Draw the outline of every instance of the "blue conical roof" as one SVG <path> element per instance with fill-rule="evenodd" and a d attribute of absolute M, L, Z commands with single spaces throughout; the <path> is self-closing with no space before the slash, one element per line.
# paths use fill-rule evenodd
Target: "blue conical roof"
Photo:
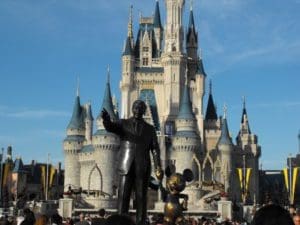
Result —
<path fill-rule="evenodd" d="M 80 98 L 78 94 L 75 99 L 75 103 L 74 104 L 72 117 L 67 128 L 68 129 L 84 129 L 84 123 L 83 119 L 82 106 L 80 104 Z"/>
<path fill-rule="evenodd" d="M 203 64 L 203 60 L 200 58 L 198 62 L 198 66 L 197 71 L 198 74 L 204 74 L 202 75 L 207 76 L 205 72 Z"/>
<path fill-rule="evenodd" d="M 228 145 L 232 145 L 232 143 L 229 133 L 227 121 L 226 117 L 225 117 L 222 119 L 221 136 L 219 140 L 218 144 Z"/>
<path fill-rule="evenodd" d="M 195 25 L 194 20 L 193 11 L 191 8 L 189 18 L 189 29 L 193 29 L 195 32 Z"/>
<path fill-rule="evenodd" d="M 190 100 L 189 86 L 185 85 L 183 93 L 180 104 L 179 113 L 177 117 L 177 119 L 195 119 L 194 114 L 192 110 L 192 104 Z"/>
<path fill-rule="evenodd" d="M 208 101 L 206 113 L 205 119 L 208 120 L 217 120 L 218 118 L 216 111 L 212 94 L 212 85 L 210 81 L 210 88 Z"/>
<path fill-rule="evenodd" d="M 103 102 L 101 108 L 101 112 L 103 108 L 105 108 L 109 114 L 112 120 L 117 120 L 117 117 L 114 112 L 114 107 L 113 107 L 111 91 L 110 86 L 109 76 L 109 72 L 108 71 L 108 76 L 105 90 L 104 95 Z M 99 118 L 101 114 L 97 117 Z"/>
<path fill-rule="evenodd" d="M 122 55 L 124 56 L 125 55 L 133 55 L 133 52 L 131 44 L 131 38 L 129 37 L 127 37 L 125 45 L 125 47 L 124 51 Z"/>
<path fill-rule="evenodd" d="M 159 3 L 160 2 L 156 1 L 156 4 L 154 16 L 154 20 L 153 24 L 154 28 L 162 28 L 160 13 L 159 7 Z"/>

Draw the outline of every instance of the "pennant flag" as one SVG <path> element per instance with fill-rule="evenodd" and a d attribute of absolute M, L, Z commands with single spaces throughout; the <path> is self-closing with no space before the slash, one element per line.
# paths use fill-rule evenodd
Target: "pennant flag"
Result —
<path fill-rule="evenodd" d="M 249 183 L 251 174 L 252 168 L 247 168 L 246 171 L 246 185 L 245 190 L 246 188 L 246 194 L 248 191 L 249 187 Z"/>
<path fill-rule="evenodd" d="M 288 168 L 284 168 L 283 171 L 284 178 L 285 182 L 286 189 L 289 190 L 289 183 L 288 172 Z"/>
<path fill-rule="evenodd" d="M 294 202 L 295 192 L 296 184 L 298 173 L 299 168 L 298 167 L 294 167 L 296 168 L 293 168 L 293 173 L 292 186 L 291 201 L 292 205 Z"/>
<path fill-rule="evenodd" d="M 41 167 L 41 181 L 43 188 L 43 190 L 45 190 L 46 184 L 46 167 L 47 166 L 43 165 Z"/>
<path fill-rule="evenodd" d="M 242 171 L 243 173 L 242 168 L 237 168 L 238 175 L 240 183 L 241 190 L 242 188 L 243 190 L 243 175 Z"/>
<path fill-rule="evenodd" d="M 51 187 L 52 186 L 56 171 L 56 170 L 52 165 L 50 168 L 50 174 L 49 183 L 49 187 Z"/>

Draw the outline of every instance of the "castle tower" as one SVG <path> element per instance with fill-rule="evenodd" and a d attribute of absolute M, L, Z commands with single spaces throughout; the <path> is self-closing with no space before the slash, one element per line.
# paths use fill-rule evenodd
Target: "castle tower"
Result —
<path fill-rule="evenodd" d="M 233 177 L 234 176 L 232 176 L 234 172 L 232 159 L 233 157 L 233 144 L 231 138 L 229 134 L 227 121 L 226 116 L 226 107 L 224 110 L 224 115 L 222 120 L 221 129 L 221 134 L 220 138 L 218 142 L 218 149 L 221 155 L 221 183 L 225 185 L 224 186 L 225 192 L 229 193 L 230 195 Z"/>
<path fill-rule="evenodd" d="M 122 99 L 121 101 L 122 107 L 121 117 L 126 118 L 130 117 L 131 110 L 130 106 L 130 102 L 133 86 L 134 69 L 135 65 L 134 48 L 133 44 L 134 40 L 133 38 L 132 23 L 132 7 L 131 5 L 128 27 L 128 33 L 125 44 L 122 56 L 122 79 L 120 82 L 121 95 Z"/>
<path fill-rule="evenodd" d="M 205 73 L 201 56 L 198 55 L 198 48 L 199 44 L 198 37 L 198 32 L 196 31 L 192 4 L 191 3 L 190 11 L 188 29 L 187 27 L 186 41 L 187 63 L 189 73 L 188 74 L 188 79 L 190 83 L 191 94 L 191 98 L 193 105 L 193 110 L 195 114 L 197 120 L 199 133 L 203 141 L 204 138 L 204 126 L 203 122 L 204 118 L 203 113 L 203 99 L 205 91 L 205 83 L 206 73 Z"/>
<path fill-rule="evenodd" d="M 250 199 L 252 202 L 256 202 L 259 198 L 259 158 L 261 154 L 261 148 L 258 144 L 258 140 L 257 135 L 251 133 L 248 117 L 246 107 L 246 102 L 244 97 L 243 100 L 243 105 L 242 116 L 239 133 L 236 139 L 237 145 L 241 148 L 242 154 L 246 156 L 245 159 L 245 164 L 247 165 L 242 165 L 247 168 L 251 168 L 251 174 L 249 188 L 250 195 Z"/>
<path fill-rule="evenodd" d="M 183 40 L 184 38 L 183 33 L 184 35 L 183 26 L 183 9 L 185 1 L 186 0 L 165 0 L 166 8 L 167 12 L 166 17 L 165 40 L 165 48 L 164 52 L 166 53 L 177 52 L 183 52 Z"/>
<path fill-rule="evenodd" d="M 100 113 L 97 118 L 97 130 L 93 137 L 94 157 L 95 161 L 95 165 L 93 165 L 92 172 L 95 172 L 95 174 L 89 174 L 89 176 L 93 178 L 90 181 L 90 186 L 98 189 L 102 192 L 111 196 L 115 195 L 116 177 L 116 169 L 115 167 L 117 163 L 117 153 L 119 146 L 119 137 L 113 133 L 107 132 L 103 125 L 103 121 L 101 117 L 101 112 L 104 107 L 109 114 L 112 121 L 116 121 L 117 117 L 115 114 L 111 94 L 109 76 L 110 78 L 110 71 L 108 70 L 106 87 L 105 89 L 104 96 L 101 108 Z M 97 177 L 97 179 L 94 178 Z"/>
<path fill-rule="evenodd" d="M 84 114 L 84 110 L 80 103 L 79 91 L 77 91 L 77 96 L 76 96 L 71 119 L 67 127 L 67 136 L 63 142 L 63 147 L 65 155 L 65 174 L 64 178 L 65 190 L 67 190 L 69 185 L 74 186 L 77 188 L 80 187 L 80 169 L 78 153 L 79 153 L 82 147 L 85 140 L 85 131 Z"/>
<path fill-rule="evenodd" d="M 184 90 L 181 100 L 179 113 L 175 121 L 176 128 L 176 132 L 172 139 L 172 143 L 173 147 L 171 155 L 171 160 L 175 162 L 176 171 L 181 172 L 185 169 L 189 168 L 189 169 L 193 170 L 195 177 L 198 173 L 197 167 L 194 162 L 193 164 L 194 156 L 198 158 L 201 150 L 201 141 L 199 135 L 197 135 L 197 125 L 194 113 L 193 114 L 190 98 L 189 89 L 186 84 Z"/>
<path fill-rule="evenodd" d="M 167 18 L 166 20 L 165 37 L 164 51 L 162 55 L 162 65 L 164 68 L 164 89 L 165 103 L 163 112 L 163 116 L 170 121 L 174 121 L 179 111 L 179 107 L 181 94 L 183 90 L 185 82 L 185 73 L 187 64 L 187 60 L 186 56 L 183 51 L 183 27 L 182 20 L 183 12 L 184 0 L 166 0 Z"/>

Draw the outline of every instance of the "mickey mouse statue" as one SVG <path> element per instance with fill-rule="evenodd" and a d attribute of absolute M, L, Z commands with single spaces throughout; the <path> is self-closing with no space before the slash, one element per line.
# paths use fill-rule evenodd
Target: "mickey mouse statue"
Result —
<path fill-rule="evenodd" d="M 194 179 L 193 172 L 189 169 L 185 169 L 182 174 L 178 173 L 175 173 L 175 166 L 168 166 L 165 171 L 167 179 L 167 183 L 166 181 L 167 188 L 164 188 L 161 182 L 159 186 L 162 194 L 162 198 L 165 203 L 164 212 L 164 220 L 163 225 L 181 225 L 185 224 L 185 220 L 182 212 L 187 210 L 188 195 L 181 193 L 186 187 L 186 182 L 190 182 Z M 180 200 L 183 199 L 183 201 Z"/>

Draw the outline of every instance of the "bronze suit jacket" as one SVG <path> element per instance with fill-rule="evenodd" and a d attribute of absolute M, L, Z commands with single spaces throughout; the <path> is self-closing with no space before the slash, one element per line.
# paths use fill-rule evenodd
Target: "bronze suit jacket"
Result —
<path fill-rule="evenodd" d="M 102 121 L 107 131 L 115 133 L 120 136 L 121 142 L 119 153 L 118 170 L 121 175 L 126 175 L 129 171 L 133 162 L 135 163 L 136 171 L 139 175 L 143 176 L 149 173 L 151 168 L 150 161 L 150 152 L 152 152 L 154 163 L 155 168 L 160 167 L 160 152 L 155 130 L 154 126 L 147 123 L 143 120 L 137 120 L 132 117 L 128 119 L 123 119 L 116 122 L 106 121 Z"/>

